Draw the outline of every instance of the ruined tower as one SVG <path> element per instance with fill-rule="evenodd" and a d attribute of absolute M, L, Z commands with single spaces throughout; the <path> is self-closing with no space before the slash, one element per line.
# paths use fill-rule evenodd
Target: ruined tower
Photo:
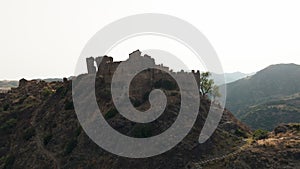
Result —
<path fill-rule="evenodd" d="M 88 74 L 95 74 L 96 72 L 96 68 L 94 64 L 95 63 L 95 59 L 92 57 L 88 57 L 90 58 L 86 58 L 86 62 L 87 66 Z"/>

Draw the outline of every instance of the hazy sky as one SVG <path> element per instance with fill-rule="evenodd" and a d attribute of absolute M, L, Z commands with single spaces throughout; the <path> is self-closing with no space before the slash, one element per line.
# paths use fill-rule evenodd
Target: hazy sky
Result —
<path fill-rule="evenodd" d="M 207 1 L 193 0 L 119 0 L 96 0 L 92 1 L 86 0 L 79 1 L 75 0 L 0 0 L 0 79 L 7 79 L 61 77 L 73 75 L 78 56 L 86 43 L 96 32 L 109 23 L 126 16 L 142 13 L 160 13 L 172 15 L 188 21 L 199 29 L 209 40 L 216 50 L 224 68 L 225 72 L 239 71 L 249 73 L 259 70 L 271 64 L 282 63 L 295 63 L 300 64 L 300 1 L 294 1 L 284 0 L 280 1 L 272 0 L 268 1 L 258 0 L 245 1 L 237 0 L 218 1 L 212 0 Z"/>

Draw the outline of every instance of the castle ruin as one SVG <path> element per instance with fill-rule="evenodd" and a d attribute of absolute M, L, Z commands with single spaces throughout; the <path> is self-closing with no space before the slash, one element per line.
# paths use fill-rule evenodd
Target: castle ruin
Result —
<path fill-rule="evenodd" d="M 193 70 L 190 72 L 184 72 L 183 70 L 179 72 L 173 72 L 167 67 L 162 64 L 156 65 L 155 62 L 154 58 L 150 58 L 152 57 L 146 54 L 144 55 L 143 56 L 140 50 L 137 50 L 129 54 L 129 58 L 122 62 L 130 62 L 134 63 L 134 65 L 143 67 L 146 61 L 147 64 L 157 68 L 158 69 L 151 69 L 145 76 L 149 77 L 152 80 L 157 80 L 167 78 L 171 78 L 164 76 L 167 74 L 157 73 L 162 70 L 168 73 L 172 74 L 176 76 L 181 76 L 181 77 L 191 73 L 193 74 L 197 83 L 199 89 L 200 85 L 200 72 L 198 69 L 197 71 Z M 88 74 L 96 74 L 97 72 L 97 76 L 100 76 L 104 78 L 105 83 L 110 83 L 113 75 L 116 70 L 121 62 L 122 61 L 116 62 L 114 62 L 112 57 L 106 56 L 102 56 L 100 57 L 95 57 L 97 58 L 92 57 L 86 58 L 86 62 L 87 66 Z M 97 68 L 96 69 L 95 62 L 97 66 Z M 127 68 L 130 69 L 130 67 Z"/>

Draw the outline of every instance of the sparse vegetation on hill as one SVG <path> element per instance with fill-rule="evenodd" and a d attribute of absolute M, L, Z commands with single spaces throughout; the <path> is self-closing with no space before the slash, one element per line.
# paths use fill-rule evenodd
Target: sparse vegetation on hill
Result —
<path fill-rule="evenodd" d="M 23 168 L 99 168 L 107 169 L 120 168 L 144 168 L 146 169 L 162 167 L 168 169 L 179 168 L 183 168 L 188 161 L 193 161 L 222 152 L 227 152 L 234 151 L 241 142 L 243 138 L 236 134 L 230 129 L 235 129 L 245 133 L 249 133 L 248 129 L 237 121 L 228 111 L 225 111 L 222 119 L 221 124 L 230 122 L 230 126 L 216 131 L 209 141 L 202 145 L 198 144 L 197 141 L 201 126 L 203 126 L 210 104 L 209 100 L 202 98 L 201 105 L 199 109 L 199 116 L 193 129 L 183 142 L 167 153 L 147 159 L 140 160 L 123 158 L 110 154 L 99 147 L 82 131 L 78 122 L 76 116 L 72 103 L 71 90 L 71 81 L 65 82 L 24 81 L 23 87 L 19 87 L 0 97 L 0 115 L 1 129 L 0 142 L 1 146 L 0 153 L 2 157 L 0 160 L 0 167 Z M 161 87 L 168 95 L 168 103 L 166 111 L 159 119 L 150 125 L 142 125 L 133 123 L 125 119 L 114 109 L 111 101 L 111 97 L 105 96 L 102 98 L 101 92 L 95 92 L 100 105 L 104 104 L 103 113 L 109 124 L 120 132 L 129 136 L 140 138 L 150 137 L 158 134 L 162 132 L 172 124 L 180 107 L 180 94 L 172 86 L 172 82 L 164 82 Z M 145 95 L 149 95 L 149 90 L 143 89 L 141 95 L 133 95 L 140 102 L 139 109 L 146 108 L 149 104 Z M 101 84 L 102 79 L 98 77 L 96 91 L 101 91 L 106 90 L 106 85 Z M 131 89 L 136 89 L 134 81 Z M 227 133 L 232 133 L 234 137 Z M 52 92 L 43 92 L 46 90 Z"/>
<path fill-rule="evenodd" d="M 253 106 L 250 107 L 244 110 L 246 113 L 241 116 L 240 117 L 241 121 L 245 122 L 249 126 L 254 129 L 262 128 L 271 131 L 275 127 L 281 123 L 293 123 L 300 122 L 300 95 L 296 94 L 298 95 L 287 96 L 289 97 L 280 98 L 279 100 L 276 100 Z"/>
<path fill-rule="evenodd" d="M 93 142 L 83 131 L 76 116 L 72 99 L 72 82 L 66 79 L 62 81 L 48 82 L 38 80 L 28 81 L 24 79 L 20 81 L 19 86 L 8 93 L 1 93 L 0 98 L 0 168 L 73 168 L 132 169 L 138 168 L 149 169 L 155 168 L 174 169 L 186 168 L 190 164 L 202 162 L 204 168 L 278 168 L 299 166 L 299 124 L 294 124 L 279 126 L 271 133 L 259 129 L 253 133 L 242 123 L 235 118 L 228 110 L 224 110 L 223 116 L 216 130 L 210 138 L 203 144 L 198 143 L 199 135 L 207 117 L 212 102 L 208 99 L 207 94 L 213 94 L 213 82 L 208 79 L 209 73 L 202 75 L 202 94 L 196 122 L 186 137 L 172 149 L 162 154 L 153 157 L 142 159 L 130 159 L 114 155 L 104 150 Z M 165 111 L 159 118 L 148 124 L 137 123 L 130 121 L 122 116 L 115 107 L 111 97 L 110 86 L 112 72 L 99 72 L 96 76 L 95 89 L 96 100 L 100 109 L 108 124 L 120 133 L 130 137 L 143 138 L 155 136 L 163 132 L 171 126 L 176 119 L 181 105 L 181 95 L 175 81 L 160 71 L 147 70 L 139 74 L 132 80 L 129 90 L 130 99 L 133 105 L 139 110 L 144 111 L 150 107 L 148 99 L 150 91 L 157 88 L 161 89 L 166 94 L 167 104 Z M 90 74 L 84 74 L 75 78 L 84 81 Z M 115 65 L 110 57 L 111 62 L 107 62 L 110 66 Z M 166 79 L 154 78 L 149 77 L 166 77 Z M 192 92 L 189 97 L 194 97 Z M 90 117 L 92 121 L 96 117 Z M 283 141 L 286 137 L 289 141 Z M 104 69 L 108 71 L 113 69 Z"/>
<path fill-rule="evenodd" d="M 287 129 L 279 133 L 275 134 L 275 131 L 269 133 L 261 130 L 257 132 L 260 136 L 263 132 L 263 135 L 268 134 L 268 138 L 253 140 L 249 139 L 249 142 L 245 145 L 248 145 L 236 154 L 227 155 L 217 160 L 205 163 L 199 167 L 206 169 L 218 169 L 222 168 L 227 169 L 243 169 L 262 168 L 260 169 L 269 168 L 288 168 L 295 169 L 299 168 L 300 160 L 300 136 L 299 123 L 295 123 L 293 124 L 286 124 L 278 126 L 277 128 L 285 128 Z"/>
<path fill-rule="evenodd" d="M 295 64 L 281 64 L 270 66 L 258 72 L 254 75 L 234 82 L 227 85 L 227 94 L 226 107 L 230 110 L 240 119 L 254 129 L 263 128 L 263 129 L 272 130 L 277 124 L 284 123 L 299 122 L 300 120 L 299 97 L 295 94 L 300 93 L 300 66 Z"/>

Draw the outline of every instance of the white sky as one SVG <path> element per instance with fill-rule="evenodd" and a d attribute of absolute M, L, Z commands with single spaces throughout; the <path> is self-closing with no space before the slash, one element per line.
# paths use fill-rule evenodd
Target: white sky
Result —
<path fill-rule="evenodd" d="M 188 21 L 199 29 L 209 40 L 216 50 L 224 68 L 225 72 L 241 71 L 247 73 L 257 71 L 271 64 L 282 63 L 295 63 L 300 64 L 300 1 L 283 0 L 279 1 L 273 0 L 268 1 L 258 0 L 245 1 L 239 0 L 211 0 L 207 1 L 193 0 L 118 0 L 96 0 L 92 1 L 84 0 L 80 1 L 74 0 L 0 0 L 0 79 L 40 78 L 57 77 L 67 77 L 74 74 L 75 66 L 81 51 L 85 44 L 96 32 L 109 23 L 126 16 L 141 13 L 162 13 L 172 15 Z"/>

